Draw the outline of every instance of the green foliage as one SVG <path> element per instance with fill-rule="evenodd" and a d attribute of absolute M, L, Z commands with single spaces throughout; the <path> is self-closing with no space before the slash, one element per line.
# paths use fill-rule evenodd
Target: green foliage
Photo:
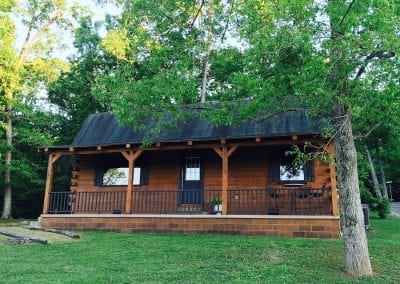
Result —
<path fill-rule="evenodd" d="M 16 6 L 17 2 L 16 0 L 2 0 L 0 3 L 0 12 L 9 12 Z"/>
<path fill-rule="evenodd" d="M 292 145 L 291 149 L 285 152 L 285 156 L 293 156 L 293 167 L 288 170 L 291 171 L 297 172 L 297 169 L 305 165 L 309 161 L 316 160 L 321 161 L 327 164 L 331 164 L 334 163 L 334 159 L 332 155 L 328 153 L 324 150 L 321 150 L 321 146 L 317 145 L 313 145 L 311 142 L 307 142 L 302 145 Z"/>
<path fill-rule="evenodd" d="M 376 200 L 373 196 L 371 192 L 368 190 L 364 188 L 360 188 L 360 192 L 361 202 L 362 204 L 366 204 L 370 206 L 370 208 L 373 208 L 374 203 L 375 205 Z"/>
<path fill-rule="evenodd" d="M 159 3 L 149 1 L 139 0 L 134 2 L 128 1 L 124 2 L 124 9 L 122 14 L 110 28 L 109 33 L 101 43 L 109 53 L 120 60 L 117 67 L 109 72 L 104 72 L 98 76 L 93 92 L 102 103 L 110 105 L 121 122 L 131 125 L 137 129 L 141 129 L 143 119 L 151 114 L 154 124 L 153 131 L 157 132 L 165 122 L 171 126 L 177 122 L 198 114 L 199 108 L 188 109 L 182 106 L 199 102 L 199 91 L 203 76 L 206 53 L 210 52 L 212 60 L 215 59 L 221 71 L 216 74 L 221 76 L 236 72 L 241 67 L 236 60 L 242 55 L 234 49 L 227 49 L 224 55 L 214 51 L 216 47 L 224 38 L 224 26 L 228 21 L 228 11 L 220 1 L 205 1 L 201 4 L 191 0 L 177 1 L 163 1 Z M 219 95 L 214 90 L 227 87 L 215 80 L 215 84 L 211 83 L 206 94 L 210 97 Z M 229 60 L 230 66 L 222 72 L 225 60 Z M 216 123 L 221 121 L 213 116 Z"/>
<path fill-rule="evenodd" d="M 378 216 L 382 219 L 386 218 L 390 213 L 390 200 L 386 198 L 378 198 L 377 200 L 376 198 L 376 203 L 374 208 L 377 212 Z"/>
<path fill-rule="evenodd" d="M 14 124 L 14 143 L 12 147 L 8 146 L 2 138 L 0 141 L 0 153 L 5 153 L 7 149 L 11 149 L 14 158 L 10 166 L 11 172 L 13 177 L 11 185 L 13 189 L 13 204 L 14 208 L 13 212 L 13 216 L 18 218 L 25 217 L 34 218 L 40 214 L 42 205 L 44 187 L 47 165 L 47 161 L 43 154 L 37 152 L 37 147 L 52 144 L 59 131 L 59 121 L 58 116 L 38 110 L 34 106 L 26 104 L 17 104 L 14 109 L 19 115 Z M 6 167 L 5 163 L 0 163 L 0 188 L 4 188 L 4 171 Z M 4 129 L 0 129 L 0 135 L 4 138 Z M 0 191 L 0 198 L 4 197 L 2 191 Z"/>
<path fill-rule="evenodd" d="M 216 195 L 212 200 L 212 204 L 215 205 L 221 205 L 223 202 L 222 198 L 218 195 Z"/>
<path fill-rule="evenodd" d="M 106 103 L 99 102 L 92 94 L 91 90 L 96 81 L 96 74 L 107 72 L 114 64 L 112 59 L 108 56 L 104 55 L 102 48 L 100 46 L 100 37 L 98 34 L 99 25 L 93 24 L 90 18 L 86 17 L 81 20 L 80 25 L 75 32 L 75 38 L 74 45 L 80 53 L 70 59 L 70 68 L 60 74 L 57 80 L 51 83 L 48 88 L 49 92 L 48 97 L 51 103 L 58 106 L 65 115 L 62 117 L 60 133 L 64 134 L 56 139 L 55 144 L 70 144 L 73 140 L 80 128 L 83 122 L 89 114 L 101 111 L 105 111 L 109 109 Z"/>
<path fill-rule="evenodd" d="M 119 60 L 118 66 L 110 71 L 98 74 L 96 84 L 92 90 L 95 96 L 104 104 L 108 104 L 122 122 L 140 130 L 142 118 L 152 116 L 161 125 L 167 113 L 173 123 L 191 116 L 182 105 L 200 102 L 199 92 L 203 73 L 204 55 L 211 45 L 210 71 L 207 89 L 207 100 L 218 100 L 223 106 L 215 112 L 207 103 L 202 106 L 203 115 L 217 125 L 235 123 L 235 119 L 265 119 L 272 112 L 298 109 L 307 104 L 309 114 L 319 114 L 333 119 L 333 102 L 340 102 L 351 112 L 356 133 L 363 133 L 378 121 L 397 122 L 400 100 L 397 84 L 399 60 L 392 52 L 400 49 L 397 32 L 398 14 L 398 4 L 382 0 L 374 2 L 356 1 L 347 14 L 348 3 L 332 1 L 327 4 L 310 1 L 282 1 L 275 3 L 256 0 L 227 2 L 213 1 L 209 5 L 202 6 L 196 1 L 165 1 L 161 4 L 142 0 L 121 2 L 124 8 L 122 15 L 111 24 L 109 34 L 102 42 L 107 52 Z M 226 30 L 231 38 L 229 43 L 220 44 L 226 36 Z M 382 14 L 387 15 L 384 22 L 379 19 Z M 331 80 L 334 71 L 338 80 Z M 328 130 L 333 133 L 338 129 L 334 127 Z M 289 102 L 286 97 L 297 97 Z M 231 45 L 235 41 L 243 46 Z M 232 113 L 240 114 L 233 118 Z"/>
<path fill-rule="evenodd" d="M 1 132 L 0 145 L 1 150 L 0 177 L 0 188 L 5 188 L 4 179 L 5 175 L 11 172 L 11 185 L 13 200 L 6 199 L 7 205 L 11 202 L 15 205 L 14 216 L 34 217 L 38 215 L 40 211 L 46 164 L 42 156 L 37 153 L 37 147 L 41 145 L 49 145 L 54 143 L 56 137 L 55 133 L 60 130 L 59 123 L 60 117 L 51 113 L 40 110 L 40 100 L 38 96 L 45 86 L 56 79 L 61 72 L 67 70 L 67 64 L 58 59 L 52 58 L 53 52 L 58 45 L 59 36 L 71 28 L 73 21 L 81 15 L 72 12 L 77 8 L 69 6 L 65 0 L 28 0 L 18 1 L 18 8 L 16 1 L 5 0 L 0 3 L 0 106 Z M 18 20 L 18 31 L 22 33 L 22 43 L 16 43 L 16 24 Z M 3 154 L 11 151 L 12 157 L 12 162 L 5 164 Z M 6 139 L 5 130 L 13 131 L 12 141 Z M 10 122 L 12 129 L 7 129 L 6 121 Z M 8 216 L 12 213 L 5 210 L 2 215 Z M 0 195 L 4 195 L 2 190 Z"/>

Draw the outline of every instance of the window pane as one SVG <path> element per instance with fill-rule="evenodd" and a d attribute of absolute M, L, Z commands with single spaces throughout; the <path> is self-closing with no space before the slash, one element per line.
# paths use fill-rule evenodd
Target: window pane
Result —
<path fill-rule="evenodd" d="M 133 181 L 133 185 L 140 185 L 141 169 L 140 167 L 135 167 L 134 170 Z"/>
<path fill-rule="evenodd" d="M 299 167 L 301 168 L 295 169 L 293 167 L 286 165 L 281 165 L 280 168 L 280 180 L 283 181 L 304 181 L 304 168 L 303 166 Z"/>
<path fill-rule="evenodd" d="M 103 176 L 103 185 L 107 186 L 118 185 L 127 185 L 128 183 L 128 175 L 129 169 L 127 168 L 110 168 L 105 171 L 105 172 Z"/>
<path fill-rule="evenodd" d="M 186 163 L 185 180 L 188 181 L 196 181 L 200 180 L 200 158 L 198 157 L 189 157 L 187 158 L 186 159 Z"/>

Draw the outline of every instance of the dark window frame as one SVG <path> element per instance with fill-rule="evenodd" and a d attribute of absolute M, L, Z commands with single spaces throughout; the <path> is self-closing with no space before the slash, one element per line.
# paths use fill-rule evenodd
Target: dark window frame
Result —
<path fill-rule="evenodd" d="M 282 165 L 287 165 L 289 161 L 293 161 L 294 158 L 290 158 L 290 156 L 285 156 L 285 149 L 280 149 L 278 153 L 274 153 L 269 156 L 268 171 L 269 171 L 268 178 L 269 182 L 272 182 L 282 184 L 289 184 L 287 185 L 295 184 L 299 184 L 303 185 L 315 180 L 315 164 L 314 160 L 310 160 L 303 165 L 304 179 L 294 180 L 285 180 L 281 179 L 280 169 Z"/>

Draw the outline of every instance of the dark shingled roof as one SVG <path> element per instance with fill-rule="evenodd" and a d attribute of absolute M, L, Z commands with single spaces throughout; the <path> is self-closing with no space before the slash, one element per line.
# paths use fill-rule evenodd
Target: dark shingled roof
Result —
<path fill-rule="evenodd" d="M 267 120 L 259 122 L 253 120 L 243 123 L 239 126 L 222 126 L 218 127 L 207 121 L 199 119 L 192 119 L 171 130 L 165 130 L 161 131 L 161 135 L 154 140 L 161 142 L 181 142 L 190 140 L 197 141 L 218 140 L 222 138 L 231 139 L 262 137 L 280 137 L 289 136 L 294 134 L 301 135 L 309 135 L 321 133 L 324 124 L 321 118 L 307 116 L 304 112 L 293 112 L 281 113 L 272 117 Z M 84 147 L 100 145 L 113 145 L 129 143 L 134 144 L 142 143 L 145 137 L 144 132 L 135 132 L 131 127 L 121 125 L 111 112 L 90 115 L 86 120 L 83 126 L 72 144 L 75 147 Z"/>

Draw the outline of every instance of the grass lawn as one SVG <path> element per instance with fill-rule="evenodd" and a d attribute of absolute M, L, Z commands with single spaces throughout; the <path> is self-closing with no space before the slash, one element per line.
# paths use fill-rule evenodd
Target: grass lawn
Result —
<path fill-rule="evenodd" d="M 344 272 L 342 240 L 304 239 L 297 239 L 266 237 L 251 237 L 200 235 L 153 234 L 145 233 L 100 233 L 96 232 L 82 233 L 82 240 L 78 242 L 64 243 L 48 245 L 33 244 L 23 245 L 9 245 L 0 240 L 0 283 L 138 283 L 181 282 L 218 283 L 225 282 L 244 283 L 260 282 L 277 283 L 344 283 L 355 282 L 378 283 L 400 283 L 400 219 L 392 219 L 380 220 L 374 215 L 371 220 L 372 230 L 368 233 L 370 252 L 375 273 L 374 277 L 361 279 L 352 279 L 347 277 Z"/>

